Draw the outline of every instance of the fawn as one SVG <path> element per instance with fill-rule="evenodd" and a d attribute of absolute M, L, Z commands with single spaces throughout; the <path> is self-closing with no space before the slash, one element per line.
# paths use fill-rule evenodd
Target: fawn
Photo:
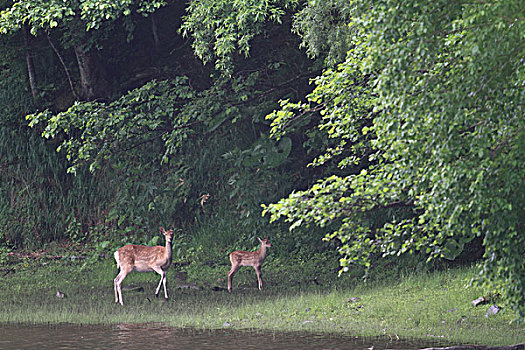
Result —
<path fill-rule="evenodd" d="M 260 248 L 255 252 L 240 251 L 236 251 L 232 252 L 229 256 L 231 263 L 231 268 L 228 274 L 228 291 L 231 292 L 232 286 L 232 280 L 233 276 L 240 267 L 245 266 L 253 266 L 256 272 L 258 280 L 258 284 L 259 290 L 262 290 L 263 285 L 261 277 L 261 266 L 265 259 L 268 247 L 272 247 L 267 238 L 263 239 L 257 237 L 261 244 Z"/>

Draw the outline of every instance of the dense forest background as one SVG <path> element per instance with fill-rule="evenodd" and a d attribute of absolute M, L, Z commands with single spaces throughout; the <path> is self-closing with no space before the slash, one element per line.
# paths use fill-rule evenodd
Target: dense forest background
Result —
<path fill-rule="evenodd" d="M 525 133 L 523 111 L 525 71 L 525 10 L 519 1 L 472 2 L 468 1 L 300 1 L 288 0 L 104 1 L 0 1 L 0 242 L 4 249 L 39 249 L 54 242 L 66 241 L 89 244 L 101 252 L 129 242 L 156 244 L 158 226 L 175 226 L 179 232 L 174 241 L 179 259 L 205 254 L 207 260 L 223 259 L 229 248 L 252 248 L 258 236 L 268 236 L 276 243 L 276 259 L 307 259 L 314 255 L 341 253 L 341 266 L 346 272 L 353 266 L 373 267 L 381 261 L 416 264 L 439 260 L 479 260 L 482 282 L 522 316 L 525 312 L 524 220 L 525 186 Z M 400 260 L 403 253 L 415 253 L 416 259 Z"/>

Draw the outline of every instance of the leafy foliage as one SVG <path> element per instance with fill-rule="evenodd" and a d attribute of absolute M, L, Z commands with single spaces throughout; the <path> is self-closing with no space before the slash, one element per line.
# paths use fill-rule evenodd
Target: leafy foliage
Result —
<path fill-rule="evenodd" d="M 517 1 L 502 1 L 487 3 L 425 1 L 385 3 L 357 1 L 349 24 L 358 30 L 355 40 L 356 46 L 349 52 L 347 60 L 335 71 L 327 71 L 317 82 L 316 90 L 308 97 L 310 104 L 284 104 L 283 110 L 271 113 L 274 133 L 278 134 L 298 115 L 292 111 L 298 107 L 301 114 L 320 108 L 323 120 L 318 127 L 330 136 L 340 139 L 339 150 L 350 149 L 352 154 L 339 163 L 340 168 L 359 163 L 368 165 L 366 169 L 350 171 L 349 175 L 328 177 L 305 191 L 295 192 L 287 198 L 264 208 L 274 221 L 283 216 L 292 223 L 291 228 L 310 223 L 324 225 L 339 220 L 339 228 L 326 237 L 341 239 L 342 264 L 346 270 L 352 261 L 368 264 L 372 255 L 379 253 L 386 255 L 423 250 L 431 259 L 436 257 L 455 258 L 475 236 L 484 236 L 485 258 L 482 279 L 504 296 L 509 304 L 523 316 L 525 283 L 522 259 L 525 248 L 523 233 L 524 165 L 523 71 L 523 10 Z M 373 212 L 383 213 L 383 220 L 369 221 Z M 358 77 L 369 77 L 364 83 Z"/>
<path fill-rule="evenodd" d="M 133 13 L 137 13 L 147 15 L 166 5 L 165 1 L 126 0 L 117 2 L 111 1 L 96 1 L 90 0 L 66 2 L 61 0 L 41 1 L 23 1 L 14 1 L 12 5 L 0 13 L 0 33 L 6 34 L 6 33 L 18 30 L 25 24 L 30 26 L 32 34 L 36 34 L 39 30 L 51 30 L 54 28 L 67 27 L 76 22 L 78 18 L 84 23 L 86 31 L 98 29 L 107 22 L 111 22 L 123 16 L 128 16 Z"/>
<path fill-rule="evenodd" d="M 293 31 L 302 37 L 301 47 L 305 47 L 309 56 L 314 57 L 321 57 L 326 56 L 326 64 L 331 66 L 335 63 L 343 61 L 349 48 L 353 45 L 352 40 L 352 36 L 354 29 L 347 25 L 351 20 L 353 5 L 343 0 L 331 0 L 327 1 L 311 1 L 294 15 Z"/>
<path fill-rule="evenodd" d="M 183 114 L 178 113 L 185 101 L 191 98 L 194 94 L 188 86 L 184 77 L 170 81 L 158 82 L 152 81 L 139 88 L 132 91 L 112 103 L 84 102 L 77 102 L 66 111 L 56 114 L 48 110 L 27 116 L 30 121 L 29 125 L 33 127 L 45 122 L 43 136 L 47 138 L 54 138 L 65 132 L 65 137 L 58 150 L 64 149 L 68 159 L 72 164 L 68 171 L 74 173 L 79 164 L 86 162 L 90 164 L 90 170 L 94 171 L 112 156 L 124 155 L 129 157 L 133 148 L 156 140 L 171 133 L 171 143 L 176 144 L 187 136 L 183 131 L 187 126 L 188 121 Z M 163 157 L 167 161 L 167 154 Z"/>
<path fill-rule="evenodd" d="M 250 49 L 250 41 L 256 36 L 262 33 L 267 21 L 281 23 L 286 11 L 297 6 L 297 0 L 280 0 L 235 1 L 223 0 L 219 1 L 211 0 L 200 0 L 191 2 L 187 10 L 188 14 L 184 18 L 184 22 L 181 29 L 185 36 L 190 36 L 194 39 L 192 45 L 195 53 L 204 63 L 215 62 L 216 69 L 231 74 L 233 67 L 233 58 L 236 53 L 248 56 Z"/>

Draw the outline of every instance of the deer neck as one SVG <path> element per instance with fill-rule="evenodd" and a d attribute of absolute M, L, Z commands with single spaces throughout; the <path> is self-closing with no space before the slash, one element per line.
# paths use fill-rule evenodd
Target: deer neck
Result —
<path fill-rule="evenodd" d="M 172 253 L 172 240 L 170 239 L 166 239 L 165 253 L 167 258 L 170 259 L 171 259 Z"/>
<path fill-rule="evenodd" d="M 267 247 L 262 245 L 261 246 L 257 252 L 258 257 L 260 262 L 264 261 L 264 260 L 266 256 L 267 251 Z"/>

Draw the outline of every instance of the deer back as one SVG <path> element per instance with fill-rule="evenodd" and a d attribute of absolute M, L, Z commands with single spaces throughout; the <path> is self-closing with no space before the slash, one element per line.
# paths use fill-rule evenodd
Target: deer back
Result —
<path fill-rule="evenodd" d="M 167 252 L 165 247 L 159 246 L 151 247 L 139 245 L 126 245 L 118 250 L 120 265 L 123 266 L 131 266 L 136 272 L 148 272 L 153 271 L 152 267 L 159 267 L 163 269 L 167 268 L 171 263 L 171 255 Z"/>
<path fill-rule="evenodd" d="M 233 264 L 244 266 L 252 266 L 261 265 L 265 259 L 266 253 L 266 249 L 260 249 L 256 252 L 238 251 L 232 252 L 230 255 L 230 259 Z"/>

